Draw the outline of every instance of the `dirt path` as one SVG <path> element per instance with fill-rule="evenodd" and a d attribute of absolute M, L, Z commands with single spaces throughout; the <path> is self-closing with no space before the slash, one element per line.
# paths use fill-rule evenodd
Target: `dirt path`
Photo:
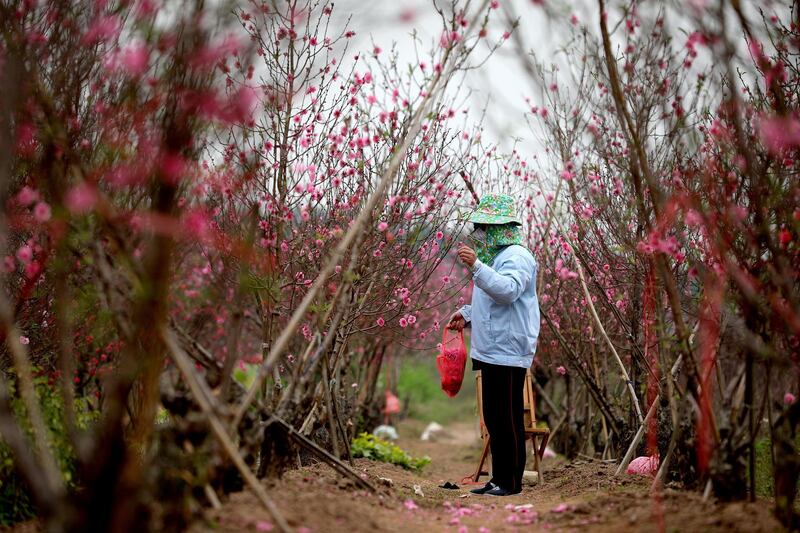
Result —
<path fill-rule="evenodd" d="M 269 491 L 292 526 L 301 531 L 324 532 L 399 532 L 446 531 L 450 532 L 546 531 L 550 530 L 608 532 L 615 531 L 781 531 L 766 502 L 725 504 L 703 500 L 699 494 L 667 488 L 659 497 L 650 497 L 648 480 L 632 476 L 614 477 L 614 465 L 593 461 L 579 461 L 567 464 L 555 459 L 545 463 L 545 483 L 526 487 L 521 494 L 502 498 L 472 495 L 459 480 L 474 469 L 480 444 L 477 428 L 469 424 L 452 424 L 442 438 L 434 442 L 422 442 L 417 438 L 424 424 L 412 421 L 402 425 L 399 445 L 414 455 L 429 455 L 433 461 L 420 473 L 413 473 L 394 466 L 361 459 L 356 462 L 358 470 L 381 487 L 379 493 L 371 494 L 357 489 L 325 465 L 317 464 L 288 473 L 282 480 L 268 484 Z M 221 511 L 209 511 L 206 524 L 196 524 L 193 531 L 273 531 L 269 517 L 249 492 L 232 495 Z M 444 480 L 458 483 L 462 490 L 446 490 L 438 487 Z M 391 486 L 385 484 L 379 478 L 391 479 Z"/>

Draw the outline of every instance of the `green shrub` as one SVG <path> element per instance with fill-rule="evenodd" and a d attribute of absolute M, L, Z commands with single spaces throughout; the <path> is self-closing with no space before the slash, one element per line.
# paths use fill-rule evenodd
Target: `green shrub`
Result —
<path fill-rule="evenodd" d="M 44 421 L 48 430 L 53 452 L 65 482 L 69 488 L 74 487 L 75 469 L 75 457 L 66 429 L 62 398 L 56 389 L 47 383 L 47 378 L 42 377 L 35 380 L 35 388 Z M 0 526 L 4 526 L 35 517 L 36 509 L 24 481 L 15 470 L 13 455 L 7 445 L 0 438 Z M 76 423 L 80 429 L 87 429 L 91 423 L 97 419 L 99 414 L 93 410 L 87 398 L 77 398 L 75 402 Z M 33 443 L 33 433 L 21 399 L 15 396 L 12 388 L 10 392 L 12 397 L 11 404 L 16 417 L 20 422 L 29 442 Z"/>
<path fill-rule="evenodd" d="M 394 464 L 410 470 L 420 470 L 431 461 L 429 457 L 415 458 L 412 457 L 396 445 L 364 432 L 354 439 L 351 446 L 351 452 L 354 457 L 362 457 L 366 458 Z"/>

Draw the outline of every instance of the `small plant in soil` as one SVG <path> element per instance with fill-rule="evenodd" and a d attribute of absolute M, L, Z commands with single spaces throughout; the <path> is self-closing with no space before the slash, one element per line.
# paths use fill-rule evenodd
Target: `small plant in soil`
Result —
<path fill-rule="evenodd" d="M 419 458 L 412 457 L 398 446 L 370 434 L 363 432 L 352 443 L 351 450 L 353 457 L 361 457 L 386 462 L 400 466 L 405 469 L 418 471 L 431 462 L 430 458 L 426 456 Z"/>

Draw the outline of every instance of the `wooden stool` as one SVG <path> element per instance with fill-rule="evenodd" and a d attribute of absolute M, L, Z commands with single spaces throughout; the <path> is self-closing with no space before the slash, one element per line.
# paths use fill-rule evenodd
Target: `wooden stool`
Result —
<path fill-rule="evenodd" d="M 528 369 L 525 376 L 523 396 L 524 400 L 524 418 L 525 440 L 531 439 L 534 458 L 534 469 L 537 473 L 539 483 L 543 482 L 541 466 L 545 449 L 549 439 L 550 432 L 549 428 L 536 428 L 535 403 L 535 390 L 533 386 L 533 378 L 530 370 Z M 474 482 L 478 482 L 481 476 L 490 474 L 483 468 L 490 450 L 490 438 L 484 422 L 482 407 L 482 384 L 481 371 L 476 371 L 476 387 L 481 436 L 484 445 L 476 471 L 468 477 Z"/>

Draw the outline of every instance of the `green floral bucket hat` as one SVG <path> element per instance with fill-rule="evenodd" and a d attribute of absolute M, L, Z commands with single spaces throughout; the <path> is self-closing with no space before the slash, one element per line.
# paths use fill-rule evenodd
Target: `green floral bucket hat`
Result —
<path fill-rule="evenodd" d="M 513 197 L 505 194 L 487 194 L 481 198 L 478 207 L 468 216 L 468 221 L 477 224 L 482 224 L 499 225 L 513 223 L 519 225 L 523 225 L 515 210 Z"/>

